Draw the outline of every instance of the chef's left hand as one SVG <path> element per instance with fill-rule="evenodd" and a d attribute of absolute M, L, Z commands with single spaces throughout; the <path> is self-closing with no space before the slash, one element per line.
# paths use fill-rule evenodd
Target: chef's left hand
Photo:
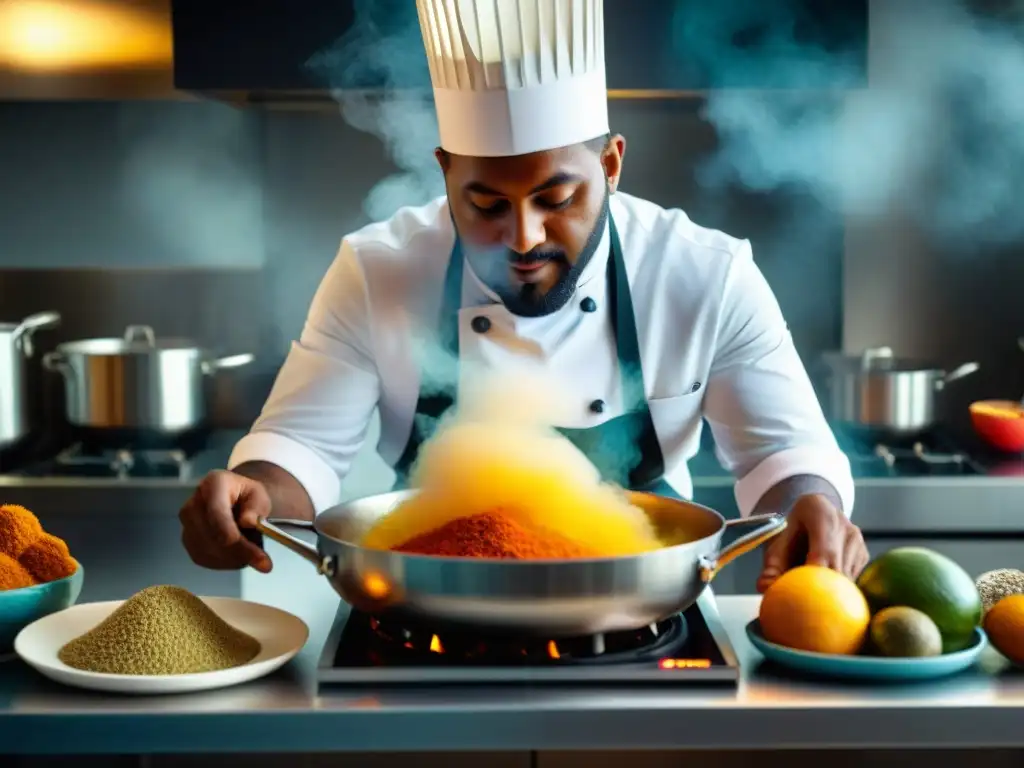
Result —
<path fill-rule="evenodd" d="M 825 496 L 815 494 L 800 497 L 787 517 L 787 527 L 765 547 L 764 566 L 757 584 L 758 592 L 763 592 L 787 570 L 803 564 L 811 564 L 829 567 L 855 580 L 869 561 L 869 554 L 859 528 Z"/>

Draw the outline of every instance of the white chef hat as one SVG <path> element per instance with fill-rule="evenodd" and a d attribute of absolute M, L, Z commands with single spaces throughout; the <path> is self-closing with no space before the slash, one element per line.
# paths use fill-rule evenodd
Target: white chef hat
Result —
<path fill-rule="evenodd" d="M 585 142 L 609 132 L 604 52 L 603 0 L 417 0 L 417 8 L 430 70 L 442 148 L 455 154 L 486 157 L 519 155 Z"/>

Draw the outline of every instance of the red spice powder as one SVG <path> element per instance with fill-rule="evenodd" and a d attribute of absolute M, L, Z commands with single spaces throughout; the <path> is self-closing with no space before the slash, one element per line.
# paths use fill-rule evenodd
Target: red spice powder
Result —
<path fill-rule="evenodd" d="M 555 532 L 528 528 L 500 514 L 484 513 L 456 519 L 434 530 L 418 535 L 393 548 L 396 552 L 437 556 L 516 559 L 561 559 L 599 557 L 599 553 Z"/>

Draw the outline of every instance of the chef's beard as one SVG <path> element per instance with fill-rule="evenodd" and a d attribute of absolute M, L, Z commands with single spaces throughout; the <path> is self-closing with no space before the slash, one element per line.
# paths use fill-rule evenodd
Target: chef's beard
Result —
<path fill-rule="evenodd" d="M 551 314 L 563 308 L 572 297 L 582 274 L 593 258 L 601 242 L 608 219 L 610 194 L 606 191 L 599 216 L 575 263 L 570 263 L 565 252 L 536 249 L 525 254 L 505 249 L 498 251 L 491 249 L 475 250 L 464 246 L 465 257 L 478 277 L 497 294 L 506 308 L 517 317 L 538 317 Z M 510 273 L 512 264 L 528 264 L 540 260 L 548 260 L 559 270 L 560 276 L 553 286 L 544 293 L 539 285 L 530 283 L 523 284 L 515 282 Z"/>

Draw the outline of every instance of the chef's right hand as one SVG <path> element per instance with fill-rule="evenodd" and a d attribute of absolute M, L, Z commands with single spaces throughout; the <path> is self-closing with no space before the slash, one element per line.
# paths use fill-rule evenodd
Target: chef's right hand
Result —
<path fill-rule="evenodd" d="M 258 518 L 270 516 L 271 500 L 263 484 L 247 477 L 227 471 L 213 471 L 206 476 L 180 511 L 179 516 L 182 526 L 182 543 L 193 561 L 203 567 L 220 570 L 240 569 L 248 566 L 265 573 L 271 570 L 272 564 L 267 553 L 243 533 L 243 529 L 255 530 Z"/>

